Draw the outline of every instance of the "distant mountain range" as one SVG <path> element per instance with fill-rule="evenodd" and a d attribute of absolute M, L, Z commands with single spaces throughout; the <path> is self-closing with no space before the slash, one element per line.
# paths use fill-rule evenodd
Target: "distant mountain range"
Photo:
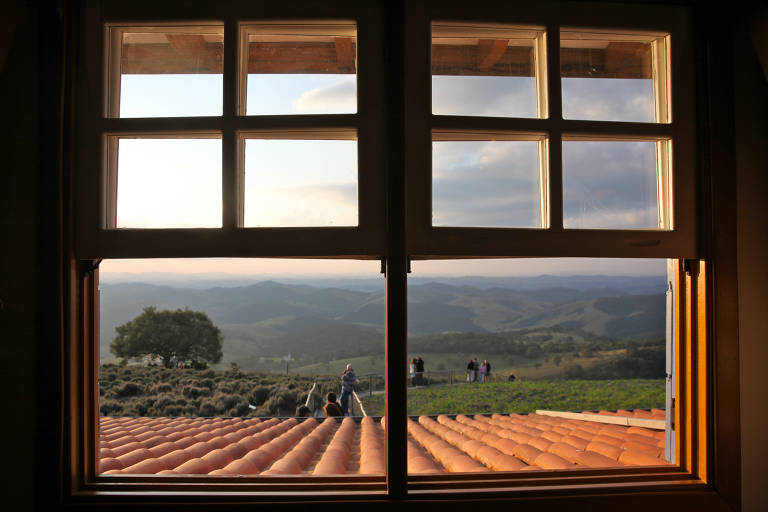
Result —
<path fill-rule="evenodd" d="M 259 358 L 293 354 L 294 358 L 312 362 L 383 353 L 384 293 L 382 280 L 355 280 L 352 287 L 348 281 L 315 280 L 314 285 L 266 281 L 235 287 L 184 287 L 139 283 L 101 283 L 100 288 L 100 347 L 102 360 L 111 357 L 109 346 L 115 335 L 115 328 L 140 314 L 143 307 L 153 305 L 160 309 L 188 308 L 206 312 L 224 334 L 224 361 L 242 361 L 244 369 Z M 602 336 L 638 340 L 663 338 L 665 331 L 665 300 L 666 280 L 664 276 L 546 276 L 499 278 L 474 277 L 451 278 L 428 282 L 418 279 L 409 280 L 408 320 L 411 337 L 451 332 L 485 333 L 558 326 L 584 330 Z"/>

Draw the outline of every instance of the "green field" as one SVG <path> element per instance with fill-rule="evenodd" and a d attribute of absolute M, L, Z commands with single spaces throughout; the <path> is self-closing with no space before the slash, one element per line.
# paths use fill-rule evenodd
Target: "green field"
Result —
<path fill-rule="evenodd" d="M 497 382 L 481 384 L 466 384 L 433 388 L 413 389 L 408 392 L 408 414 L 412 415 L 490 413 L 533 412 L 539 409 L 574 411 L 608 409 L 663 408 L 665 404 L 665 387 L 663 379 L 632 379 L 628 380 L 574 380 Z M 371 397 L 361 397 L 368 415 L 380 415 L 384 413 L 384 395 L 375 395 Z"/>

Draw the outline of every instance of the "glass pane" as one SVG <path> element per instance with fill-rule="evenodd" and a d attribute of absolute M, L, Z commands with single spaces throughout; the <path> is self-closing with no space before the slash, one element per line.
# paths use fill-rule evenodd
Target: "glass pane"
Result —
<path fill-rule="evenodd" d="M 356 226 L 358 222 L 357 177 L 357 142 L 353 140 L 303 140 L 247 139 L 245 145 L 244 223 L 246 227 L 265 226 L 280 227 L 301 226 Z"/>
<path fill-rule="evenodd" d="M 99 473 L 108 475 L 165 474 L 226 476 L 247 475 L 384 475 L 384 434 L 380 415 L 366 415 L 361 405 L 362 398 L 384 395 L 384 281 L 378 261 L 219 259 L 103 260 L 99 271 Z M 326 417 L 345 407 L 348 417 Z M 335 393 L 334 405 L 326 406 L 329 392 Z"/>
<path fill-rule="evenodd" d="M 119 31 L 122 43 L 119 65 L 119 117 L 129 117 L 222 116 L 222 85 L 223 29 L 211 28 L 204 31 L 188 30 L 177 29 L 168 32 L 131 30 Z"/>
<path fill-rule="evenodd" d="M 274 26 L 246 26 L 248 44 L 246 115 L 310 114 L 329 114 L 352 113 L 357 112 L 356 91 L 356 68 L 357 54 L 356 31 L 354 25 L 344 26 L 307 26 L 294 27 Z"/>
<path fill-rule="evenodd" d="M 667 420 L 666 363 L 674 341 L 666 338 L 669 313 L 667 261 L 571 258 L 414 261 L 408 279 L 408 474 L 610 468 L 637 465 L 666 465 L 673 452 L 664 449 L 674 445 L 674 433 Z M 375 396 L 368 400 L 367 411 L 382 410 L 384 400 Z M 620 415 L 624 425 L 614 424 Z"/>
<path fill-rule="evenodd" d="M 539 141 L 433 141 L 433 154 L 432 225 L 438 226 L 515 227 L 541 227 L 541 189 L 539 159 Z"/>
<path fill-rule="evenodd" d="M 500 27 L 484 27 L 432 24 L 432 113 L 440 115 L 456 115 L 506 117 L 538 117 L 535 43 L 541 32 Z"/>
<path fill-rule="evenodd" d="M 601 39 L 595 34 L 588 35 L 564 32 L 561 39 L 561 65 L 563 109 L 563 118 L 568 119 L 645 122 L 655 122 L 655 98 L 652 45 L 650 41 Z"/>
<path fill-rule="evenodd" d="M 116 228 L 171 228 L 222 227 L 221 161 L 221 140 L 217 138 L 195 139 L 138 139 L 118 138 Z"/>
<path fill-rule="evenodd" d="M 571 141 L 563 143 L 563 170 L 564 228 L 645 229 L 660 229 L 656 157 L 656 142 Z"/>

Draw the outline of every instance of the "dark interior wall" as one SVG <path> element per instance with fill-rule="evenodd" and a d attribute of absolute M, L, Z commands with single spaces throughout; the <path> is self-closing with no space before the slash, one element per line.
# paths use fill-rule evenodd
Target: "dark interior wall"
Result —
<path fill-rule="evenodd" d="M 747 512 L 768 511 L 768 443 L 765 436 L 768 423 L 768 407 L 765 402 L 768 388 L 768 277 L 768 84 L 747 31 L 746 24 L 734 33 L 734 72 L 736 164 L 738 205 L 737 251 L 739 290 L 740 385 L 742 463 L 742 507 Z"/>
<path fill-rule="evenodd" d="M 36 249 L 36 194 L 38 175 L 38 35 L 36 18 L 31 9 L 27 9 L 19 19 L 0 79 L 0 154 L 2 158 L 0 165 L 0 302 L 0 395 L 2 399 L 2 428 L 5 432 L 1 458 L 4 462 L 3 496 L 10 498 L 14 510 L 32 509 L 35 478 L 36 356 L 36 302 L 35 271 Z M 59 394 L 54 390 L 54 402 Z"/>

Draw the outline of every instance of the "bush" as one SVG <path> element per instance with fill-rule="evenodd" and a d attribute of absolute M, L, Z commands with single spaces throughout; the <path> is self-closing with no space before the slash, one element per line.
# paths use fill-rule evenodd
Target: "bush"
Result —
<path fill-rule="evenodd" d="M 245 401 L 240 401 L 235 404 L 235 406 L 228 411 L 228 416 L 236 417 L 241 416 L 247 416 L 250 411 L 249 404 Z"/>
<path fill-rule="evenodd" d="M 152 392 L 157 393 L 167 393 L 173 391 L 173 387 L 170 383 L 166 382 L 161 382 L 156 384 L 151 388 Z"/>
<path fill-rule="evenodd" d="M 254 389 L 253 389 L 248 398 L 249 402 L 255 406 L 259 406 L 263 404 L 267 400 L 270 391 L 268 387 L 260 386 Z"/>
<path fill-rule="evenodd" d="M 194 399 L 203 396 L 210 396 L 211 393 L 209 389 L 205 387 L 187 386 L 182 387 L 182 396 Z"/>
<path fill-rule="evenodd" d="M 111 400 L 105 400 L 100 407 L 100 411 L 103 416 L 116 415 L 122 414 L 123 410 L 123 406 L 119 402 Z"/>
<path fill-rule="evenodd" d="M 268 408 L 271 414 L 280 415 L 289 415 L 294 413 L 297 402 L 297 396 L 295 392 L 282 390 L 269 399 L 267 403 Z"/>
<path fill-rule="evenodd" d="M 216 408 L 213 402 L 209 400 L 202 402 L 199 408 L 197 413 L 201 416 L 206 417 L 214 416 L 216 413 Z"/>
<path fill-rule="evenodd" d="M 141 395 L 142 391 L 141 387 L 135 382 L 126 382 L 121 386 L 117 387 L 113 392 L 114 396 L 120 398 L 136 396 Z"/>

